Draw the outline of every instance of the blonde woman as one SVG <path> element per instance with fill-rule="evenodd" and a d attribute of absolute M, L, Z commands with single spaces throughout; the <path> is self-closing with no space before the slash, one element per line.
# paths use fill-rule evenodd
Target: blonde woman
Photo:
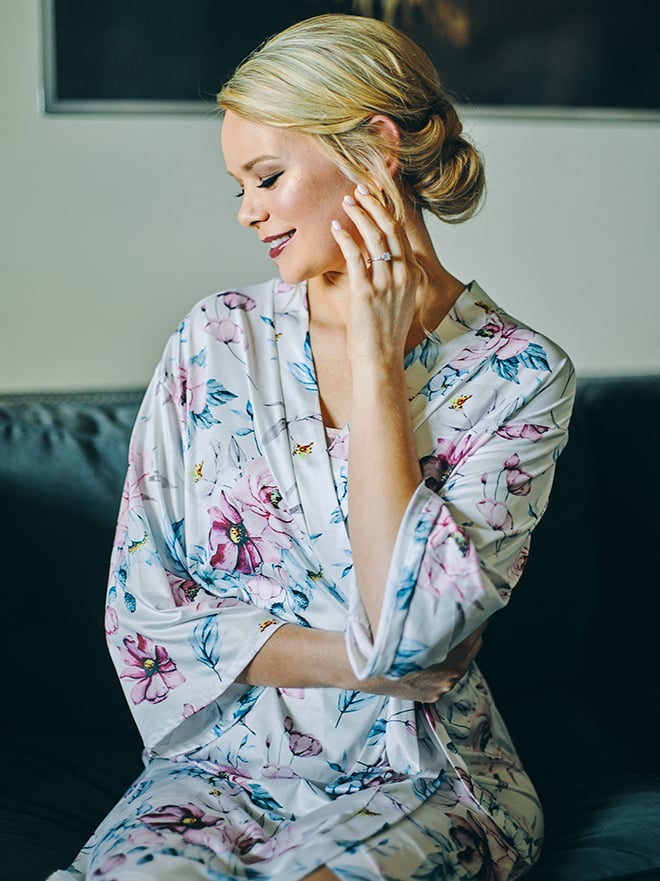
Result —
<path fill-rule="evenodd" d="M 115 881 L 326 880 L 518 879 L 537 858 L 542 831 L 541 808 L 474 660 L 488 616 L 505 606 L 527 556 L 530 531 L 545 510 L 557 455 L 565 441 L 574 388 L 571 362 L 555 344 L 502 311 L 475 282 L 460 282 L 442 265 L 426 228 L 425 211 L 455 223 L 473 214 L 483 194 L 483 167 L 425 54 L 394 28 L 369 18 L 330 15 L 303 21 L 271 39 L 241 66 L 219 94 L 224 159 L 240 196 L 238 219 L 264 242 L 276 267 L 275 280 L 213 294 L 192 309 L 168 344 L 136 422 L 109 583 L 106 625 L 110 650 L 146 746 L 144 772 L 82 850 L 70 871 L 51 878 Z"/>

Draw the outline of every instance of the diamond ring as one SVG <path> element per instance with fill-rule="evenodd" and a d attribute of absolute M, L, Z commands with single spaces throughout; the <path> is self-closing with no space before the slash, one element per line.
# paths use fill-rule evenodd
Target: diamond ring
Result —
<path fill-rule="evenodd" d="M 380 261 L 388 262 L 392 260 L 392 255 L 388 250 L 379 256 L 371 258 L 371 257 L 367 259 L 368 266 L 375 262 Z"/>

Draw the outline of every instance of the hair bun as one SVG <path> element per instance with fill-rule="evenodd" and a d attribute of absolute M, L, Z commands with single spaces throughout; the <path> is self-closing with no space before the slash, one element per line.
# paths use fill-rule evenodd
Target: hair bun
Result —
<path fill-rule="evenodd" d="M 414 134 L 414 142 L 405 151 L 408 161 L 404 166 L 404 179 L 415 202 L 447 223 L 459 223 L 474 215 L 479 208 L 485 191 L 485 172 L 483 160 L 478 150 L 463 134 L 463 128 L 454 106 L 443 95 L 429 107 L 430 115 L 423 129 Z"/>

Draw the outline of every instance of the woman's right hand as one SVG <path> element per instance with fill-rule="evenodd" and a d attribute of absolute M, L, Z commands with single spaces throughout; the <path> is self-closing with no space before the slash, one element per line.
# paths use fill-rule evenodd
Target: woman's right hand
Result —
<path fill-rule="evenodd" d="M 483 646 L 483 634 L 488 623 L 484 623 L 450 651 L 444 662 L 408 674 L 397 680 L 383 677 L 376 677 L 360 681 L 360 691 L 384 695 L 425 703 L 434 703 L 451 691 L 465 674 Z"/>

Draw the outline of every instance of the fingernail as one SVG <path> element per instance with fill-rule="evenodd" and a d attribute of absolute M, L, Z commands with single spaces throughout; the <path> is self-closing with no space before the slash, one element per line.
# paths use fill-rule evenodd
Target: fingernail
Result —
<path fill-rule="evenodd" d="M 356 204 L 353 198 L 349 195 L 346 195 L 342 198 L 344 198 L 344 202 L 349 205 L 353 206 Z"/>
<path fill-rule="evenodd" d="M 341 229 L 341 225 L 339 221 L 335 219 L 334 218 L 331 222 L 332 229 L 339 230 Z"/>
<path fill-rule="evenodd" d="M 360 184 L 357 185 L 357 189 L 360 194 L 364 195 L 368 195 L 369 191 L 368 191 L 367 187 L 360 183 Z"/>

